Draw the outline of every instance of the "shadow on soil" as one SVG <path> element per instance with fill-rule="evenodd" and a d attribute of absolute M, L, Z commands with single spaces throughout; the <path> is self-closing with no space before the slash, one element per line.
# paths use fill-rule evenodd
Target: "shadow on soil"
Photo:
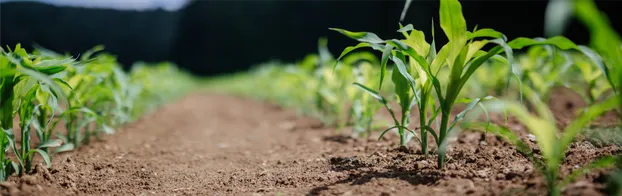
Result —
<path fill-rule="evenodd" d="M 336 142 L 336 143 L 345 144 L 349 143 L 349 142 L 354 140 L 354 138 L 350 136 L 340 135 L 335 135 L 333 136 L 328 136 L 321 138 L 325 141 Z"/>
<path fill-rule="evenodd" d="M 435 183 L 442 178 L 442 174 L 436 171 L 411 171 L 393 166 L 386 168 L 389 171 L 384 171 L 380 172 L 376 171 L 363 171 L 369 168 L 373 167 L 373 165 L 364 163 L 355 156 L 351 157 L 339 157 L 331 158 L 329 162 L 332 166 L 332 171 L 352 171 L 348 178 L 332 183 L 312 189 L 307 195 L 319 195 L 322 191 L 326 191 L 332 186 L 341 184 L 358 185 L 362 185 L 372 181 L 372 179 L 383 178 L 399 179 L 400 180 L 405 181 L 413 185 L 430 185 Z"/>

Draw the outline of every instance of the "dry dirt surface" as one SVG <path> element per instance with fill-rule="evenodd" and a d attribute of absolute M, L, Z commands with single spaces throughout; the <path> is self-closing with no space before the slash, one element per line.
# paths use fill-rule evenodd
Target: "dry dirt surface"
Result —
<path fill-rule="evenodd" d="M 14 195 L 384 195 L 545 195 L 545 186 L 542 178 L 528 160 L 515 151 L 514 147 L 494 136 L 475 132 L 463 132 L 451 144 L 448 151 L 448 162 L 444 170 L 437 170 L 434 154 L 426 160 L 415 143 L 411 141 L 409 150 L 396 148 L 397 137 L 393 134 L 380 141 L 376 141 L 377 135 L 372 135 L 369 139 L 351 138 L 347 129 L 341 134 L 331 128 L 325 128 L 316 120 L 298 116 L 292 111 L 269 104 L 238 97 L 205 93 L 195 93 L 168 105 L 111 135 L 78 150 L 54 156 L 52 168 L 38 166 L 34 174 L 22 177 L 13 177 L 7 182 L 2 184 L 2 193 Z M 613 145 L 601 145 L 597 147 L 587 141 L 573 143 L 563 167 L 564 174 L 601 156 L 622 153 L 621 147 Z M 564 191 L 564 195 L 601 195 L 607 170 L 598 170 L 580 177 Z M 514 125 L 515 129 L 526 139 L 526 134 L 521 125 Z M 558 104 L 565 107 L 569 104 Z"/>

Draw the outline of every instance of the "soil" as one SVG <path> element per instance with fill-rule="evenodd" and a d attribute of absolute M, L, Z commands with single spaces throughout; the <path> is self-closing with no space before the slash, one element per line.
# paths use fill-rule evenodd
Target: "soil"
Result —
<path fill-rule="evenodd" d="M 438 171 L 434 154 L 426 159 L 415 142 L 411 142 L 409 149 L 397 148 L 398 137 L 391 133 L 378 142 L 376 133 L 369 138 L 350 138 L 347 130 L 339 134 L 335 129 L 323 127 L 318 120 L 299 116 L 293 111 L 270 104 L 233 96 L 205 93 L 195 93 L 167 105 L 118 131 L 76 151 L 59 154 L 53 157 L 51 169 L 38 165 L 34 174 L 21 177 L 13 176 L 8 182 L 2 183 L 3 194 L 20 195 L 384 195 L 545 195 L 546 187 L 542 177 L 527 159 L 517 152 L 514 147 L 492 135 L 484 135 L 479 132 L 463 132 L 450 144 L 446 169 Z M 566 175 L 578 166 L 586 164 L 599 157 L 614 154 L 622 154 L 622 148 L 616 145 L 606 144 L 594 145 L 586 140 L 573 143 L 561 172 Z M 602 191 L 608 170 L 600 169 L 581 176 L 564 190 L 564 195 L 605 195 Z M 556 114 L 569 114 L 577 104 L 559 95 L 551 105 Z M 527 132 L 514 121 L 512 127 L 527 141 Z M 568 121 L 567 116 L 559 115 L 561 125 Z M 574 107 L 568 107 L 570 101 Z"/>

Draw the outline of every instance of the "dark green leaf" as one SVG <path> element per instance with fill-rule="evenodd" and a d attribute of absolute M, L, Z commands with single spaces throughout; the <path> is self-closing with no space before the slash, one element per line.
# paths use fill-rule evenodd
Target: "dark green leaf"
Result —
<path fill-rule="evenodd" d="M 354 46 L 350 46 L 345 48 L 337 59 L 333 67 L 333 72 L 336 69 L 339 62 L 339 60 L 352 51 L 361 48 L 366 47 L 370 47 L 372 46 L 368 43 L 360 43 Z"/>
<path fill-rule="evenodd" d="M 505 41 L 507 41 L 507 37 L 503 34 L 502 33 L 489 28 L 485 28 L 476 31 L 472 33 L 471 32 L 467 32 L 467 39 L 470 40 L 476 38 L 484 37 L 497 38 L 497 39 L 500 38 L 504 40 Z"/>
<path fill-rule="evenodd" d="M 509 42 L 508 44 L 511 48 L 516 49 L 521 49 L 527 46 L 540 45 L 553 45 L 563 50 L 567 50 L 572 49 L 579 50 L 576 44 L 566 38 L 562 36 L 557 36 L 541 41 L 539 41 L 534 39 L 522 37 L 517 38 Z"/>
<path fill-rule="evenodd" d="M 394 57 L 393 56 L 392 60 L 396 65 L 397 68 L 399 72 L 406 80 L 409 84 L 410 85 L 410 89 L 412 89 L 413 93 L 415 93 L 416 85 L 414 78 L 412 78 L 412 77 L 406 67 L 406 66 L 403 61 L 398 58 Z"/>
<path fill-rule="evenodd" d="M 393 45 L 388 44 L 386 45 L 381 58 L 381 69 L 379 85 L 379 89 L 382 89 L 382 86 L 384 78 L 386 74 L 386 70 L 387 64 L 391 54 L 392 48 L 393 50 Z"/>
<path fill-rule="evenodd" d="M 395 128 L 399 127 L 399 125 L 394 125 L 396 126 L 393 126 L 387 129 L 382 132 L 381 133 L 378 139 L 379 140 L 381 140 L 386 133 L 391 130 Z"/>
<path fill-rule="evenodd" d="M 428 125 L 429 126 L 425 126 L 421 128 L 424 129 L 426 129 L 428 132 L 429 133 L 432 135 L 435 140 L 435 143 L 439 144 L 439 139 L 435 131 Z"/>
<path fill-rule="evenodd" d="M 365 85 L 358 83 L 355 82 L 354 85 L 360 88 L 376 99 L 382 102 L 385 102 L 385 99 L 376 91 L 370 88 L 365 86 Z"/>

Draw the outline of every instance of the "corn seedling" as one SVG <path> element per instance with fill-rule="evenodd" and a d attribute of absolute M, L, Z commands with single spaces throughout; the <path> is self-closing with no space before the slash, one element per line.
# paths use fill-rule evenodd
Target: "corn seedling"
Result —
<path fill-rule="evenodd" d="M 541 169 L 547 182 L 549 195 L 560 195 L 562 188 L 572 182 L 577 176 L 594 168 L 608 167 L 614 163 L 615 159 L 611 157 L 606 157 L 574 171 L 568 176 L 563 179 L 559 178 L 559 171 L 565 157 L 565 153 L 569 145 L 584 128 L 593 120 L 606 112 L 616 108 L 619 100 L 615 99 L 610 99 L 604 102 L 598 103 L 588 107 L 567 127 L 561 132 L 556 126 L 553 114 L 534 92 L 525 87 L 525 94 L 535 109 L 536 114 L 532 114 L 524 106 L 517 102 L 513 101 L 495 101 L 489 102 L 486 108 L 493 112 L 507 112 L 509 115 L 514 116 L 534 135 L 541 153 L 541 158 L 535 155 L 533 150 L 531 149 L 510 130 L 504 126 L 485 124 L 471 124 L 465 128 L 482 130 L 485 129 L 489 132 L 497 134 L 505 138 L 509 142 L 516 146 L 518 150 L 532 161 L 534 165 Z"/>
<path fill-rule="evenodd" d="M 603 74 L 602 70 L 597 67 L 593 65 L 593 61 L 585 56 L 573 55 L 573 61 L 575 66 L 578 71 L 578 74 L 567 77 L 570 78 L 575 78 L 579 80 L 575 82 L 570 83 L 569 86 L 576 92 L 580 94 L 587 104 L 592 104 L 600 101 L 604 98 L 608 97 L 613 91 L 611 85 Z"/>
<path fill-rule="evenodd" d="M 366 93 L 358 91 L 352 99 L 351 113 L 350 117 L 352 118 L 353 128 L 353 133 L 357 136 L 369 136 L 372 129 L 373 118 L 376 112 L 380 109 L 381 105 L 371 96 Z M 368 62 L 361 62 L 358 66 L 354 68 L 354 73 L 353 73 L 356 78 L 356 82 L 363 85 L 372 85 L 377 83 L 377 77 L 373 77 L 377 74 L 374 69 L 372 64 Z M 372 61 L 377 59 L 374 57 Z M 344 60 L 344 62 L 348 62 L 348 60 Z"/>
<path fill-rule="evenodd" d="M 590 45 L 599 55 L 595 53 L 591 56 L 590 56 L 601 69 L 603 73 L 611 85 L 619 100 L 620 100 L 619 104 L 618 113 L 621 120 L 622 120 L 622 93 L 620 93 L 622 86 L 622 41 L 619 35 L 614 31 L 604 13 L 600 12 L 593 1 L 586 0 L 584 1 L 578 1 L 574 2 L 574 11 L 577 17 L 582 23 L 586 25 L 590 33 Z"/>
<path fill-rule="evenodd" d="M 612 27 L 606 15 L 598 9 L 593 0 L 584 0 L 582 1 L 572 1 L 564 2 L 560 1 L 551 4 L 551 10 L 556 10 L 546 14 L 551 16 L 546 18 L 548 21 L 559 20 L 568 20 L 573 14 L 581 22 L 585 25 L 590 33 L 590 45 L 592 49 L 585 47 L 580 48 L 602 72 L 602 74 L 607 80 L 616 96 L 622 97 L 622 93 L 618 92 L 622 89 L 622 42 L 619 35 Z M 552 32 L 560 32 L 564 25 L 556 25 L 558 29 L 551 29 Z M 620 102 L 618 113 L 622 112 L 622 102 Z M 559 15 L 555 13 L 574 13 Z"/>
<path fill-rule="evenodd" d="M 35 119 L 41 119 L 37 115 L 46 115 L 38 113 L 41 108 L 49 108 L 53 110 L 58 108 L 57 99 L 63 103 L 67 103 L 67 99 L 59 84 L 67 84 L 61 79 L 48 77 L 62 72 L 68 67 L 72 65 L 74 59 L 46 59 L 28 54 L 19 44 L 12 50 L 8 48 L 9 52 L 1 51 L 3 56 L 0 56 L 0 67 L 3 70 L 2 75 L 0 101 L 1 114 L 2 138 L 2 143 L 0 148 L 2 161 L 2 173 L 0 177 L 4 180 L 14 171 L 21 175 L 30 172 L 33 166 L 32 163 L 35 154 L 39 154 L 49 167 L 50 161 L 49 154 L 44 150 L 50 147 L 56 147 L 60 145 L 59 140 L 41 140 L 37 146 L 32 146 L 30 139 L 31 131 L 32 127 L 37 128 L 37 133 L 41 132 L 38 127 L 32 124 Z M 16 114 L 19 116 L 19 124 L 21 139 L 18 145 L 14 135 L 13 126 L 13 120 Z M 12 148 L 17 159 L 18 165 L 13 163 L 7 158 L 5 154 L 7 147 Z M 47 99 L 37 97 L 42 94 L 47 95 Z M 49 99 L 50 95 L 53 99 Z"/>
<path fill-rule="evenodd" d="M 85 53 L 79 60 L 41 48 L 30 54 L 18 44 L 14 49 L 0 49 L 0 129 L 0 181 L 6 180 L 13 172 L 22 175 L 31 171 L 33 167 L 33 160 L 36 154 L 40 155 L 46 164 L 50 165 L 51 148 L 55 148 L 54 153 L 78 148 L 80 144 L 87 143 L 91 137 L 101 133 L 113 133 L 111 126 L 118 126 L 132 121 L 145 112 L 147 108 L 153 108 L 161 103 L 159 98 L 170 93 L 179 96 L 191 89 L 194 83 L 194 78 L 179 71 L 173 70 L 171 64 L 150 68 L 136 66 L 131 74 L 125 73 L 112 55 L 101 54 L 94 58 L 90 58 L 94 53 L 104 48 L 98 47 Z M 64 123 L 67 130 L 67 135 L 55 134 L 57 125 Z M 20 140 L 16 140 L 13 121 L 18 118 Z M 10 147 L 16 160 L 12 161 L 6 154 Z M 38 142 L 31 140 L 31 135 L 36 135 Z M 149 86 L 150 93 L 144 90 L 143 86 Z M 172 90 L 166 91 L 157 87 L 165 87 Z"/>
<path fill-rule="evenodd" d="M 389 59 L 395 64 L 393 69 L 392 80 L 395 86 L 395 92 L 402 110 L 402 120 L 398 121 L 393 114 L 395 125 L 389 129 L 397 128 L 400 136 L 400 145 L 405 145 L 407 141 L 407 132 L 415 133 L 407 128 L 411 109 L 416 104 L 419 110 L 420 126 L 420 141 L 423 152 L 427 155 L 427 134 L 429 133 L 433 136 L 438 147 L 438 167 L 443 169 L 445 160 L 445 147 L 447 138 L 458 121 L 464 118 L 467 112 L 481 101 L 489 98 L 472 98 L 466 110 L 455 116 L 454 120 L 450 123 L 452 109 L 455 103 L 459 100 L 458 95 L 474 72 L 485 62 L 492 59 L 507 62 L 509 66 L 513 60 L 512 50 L 534 45 L 555 45 L 561 49 L 573 49 L 577 46 L 564 37 L 555 37 L 543 40 L 525 38 L 521 37 L 509 42 L 503 34 L 492 29 L 482 29 L 471 32 L 467 31 L 466 23 L 462 15 L 462 9 L 460 3 L 456 0 L 442 0 L 440 6 L 440 26 L 450 41 L 437 52 L 435 48 L 434 32 L 432 32 L 433 39 L 432 44 L 426 42 L 423 32 L 414 29 L 411 24 L 398 29 L 407 39 L 399 40 L 395 39 L 385 40 L 370 32 L 351 32 L 346 30 L 333 28 L 332 29 L 361 42 L 358 45 L 346 48 L 341 55 L 342 56 L 355 49 L 365 47 L 371 47 L 376 50 L 382 51 L 381 70 L 383 74 Z M 375 91 L 368 87 L 356 84 L 372 94 L 390 109 L 383 98 Z M 431 124 L 440 112 L 441 117 L 440 126 L 437 131 L 432 128 Z M 482 50 L 488 43 L 497 45 L 488 51 Z M 442 77 L 439 73 L 442 68 L 449 69 L 447 74 Z M 437 104 L 433 104 L 434 92 L 436 96 Z M 432 114 L 430 118 L 426 118 L 428 113 Z M 498 55 L 505 52 L 505 57 Z M 512 73 L 516 74 L 515 69 L 511 69 Z"/>
<path fill-rule="evenodd" d="M 555 47 L 548 45 L 536 46 L 529 48 L 526 54 L 519 59 L 520 76 L 522 83 L 532 88 L 540 95 L 541 95 L 543 100 L 549 100 L 552 88 L 556 86 L 565 85 L 568 71 L 573 64 L 573 62 L 570 54 Z"/>
<path fill-rule="evenodd" d="M 353 75 L 355 67 L 351 64 L 347 64 L 346 66 L 342 66 L 338 69 L 332 70 L 330 66 L 335 60 L 328 50 L 326 39 L 320 39 L 319 44 L 318 58 L 316 64 L 314 72 L 314 76 L 319 83 L 316 90 L 316 101 L 317 111 L 320 112 L 319 118 L 323 120 L 325 125 L 332 126 L 336 126 L 339 130 L 347 125 L 347 119 L 352 113 L 348 114 L 348 105 L 350 101 L 354 99 L 355 93 L 355 89 L 350 85 L 355 79 Z"/>
<path fill-rule="evenodd" d="M 501 73 L 508 73 L 509 67 L 506 62 L 496 61 L 489 61 L 483 64 L 474 74 L 471 80 L 468 81 L 465 87 L 468 89 L 461 92 L 460 96 L 467 96 L 466 93 L 470 94 L 473 97 L 483 97 L 488 95 L 499 96 L 503 96 L 508 93 L 507 74 L 498 74 Z"/>

